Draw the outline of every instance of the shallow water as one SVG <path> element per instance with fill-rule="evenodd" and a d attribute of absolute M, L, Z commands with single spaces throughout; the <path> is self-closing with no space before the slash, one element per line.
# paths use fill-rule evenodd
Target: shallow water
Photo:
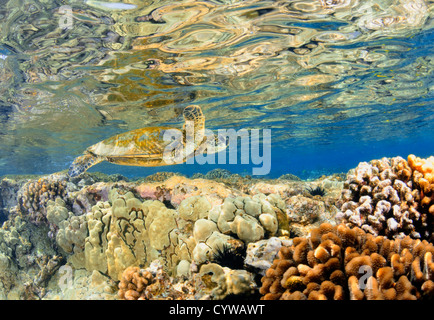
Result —
<path fill-rule="evenodd" d="M 346 0 L 286 1 L 156 1 L 129 0 L 122 3 L 91 1 L 34 1 L 2 0 L 0 11 L 0 174 L 44 174 L 67 169 L 72 161 L 89 146 L 112 135 L 141 127 L 164 125 L 182 127 L 182 109 L 189 104 L 200 104 L 206 117 L 206 127 L 212 129 L 271 129 L 272 159 L 270 176 L 292 173 L 304 178 L 316 177 L 324 173 L 341 172 L 355 167 L 359 162 L 387 156 L 415 154 L 424 158 L 434 153 L 434 124 L 432 82 L 433 62 L 433 2 L 420 0 L 382 0 L 368 1 Z M 217 167 L 251 175 L 253 165 L 180 165 L 162 168 L 126 167 L 103 163 L 90 170 L 134 176 L 141 176 L 164 170 L 187 173 L 206 172 Z"/>

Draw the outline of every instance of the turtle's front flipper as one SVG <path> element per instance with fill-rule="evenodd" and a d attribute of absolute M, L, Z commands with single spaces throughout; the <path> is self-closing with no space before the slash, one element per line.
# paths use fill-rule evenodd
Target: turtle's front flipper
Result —
<path fill-rule="evenodd" d="M 76 158 L 69 168 L 68 175 L 71 177 L 75 177 L 83 173 L 89 168 L 94 165 L 104 160 L 104 158 L 96 156 L 90 153 L 86 153 L 86 154 Z"/>

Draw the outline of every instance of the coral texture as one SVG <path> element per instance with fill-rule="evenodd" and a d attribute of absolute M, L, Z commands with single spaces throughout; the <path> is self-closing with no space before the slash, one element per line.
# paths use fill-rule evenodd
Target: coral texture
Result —
<path fill-rule="evenodd" d="M 206 196 L 212 205 L 218 205 L 222 203 L 225 198 L 230 196 L 234 193 L 222 183 L 210 180 L 200 179 L 190 179 L 180 176 L 173 176 L 162 182 L 150 182 L 140 184 L 134 187 L 135 190 L 142 198 L 147 199 L 158 200 L 164 202 L 170 202 L 173 207 L 177 208 L 184 199 L 193 196 Z"/>
<path fill-rule="evenodd" d="M 88 235 L 88 230 L 86 218 L 84 215 L 76 216 L 66 208 L 65 202 L 60 198 L 58 198 L 54 201 L 48 201 L 47 206 L 47 219 L 50 223 L 51 230 L 55 226 L 56 234 L 56 242 L 59 247 L 63 249 L 65 253 L 69 254 L 74 253 L 78 255 L 84 251 L 85 240 Z"/>
<path fill-rule="evenodd" d="M 182 283 L 174 283 L 172 278 L 166 273 L 158 262 L 154 262 L 146 269 L 141 269 L 138 267 L 129 267 L 124 270 L 120 281 L 118 295 L 121 300 L 183 300 L 190 299 L 193 297 L 195 290 L 191 285 Z"/>
<path fill-rule="evenodd" d="M 216 220 L 219 230 L 225 234 L 234 234 L 246 243 L 254 242 L 263 239 L 266 235 L 273 236 L 280 232 L 285 232 L 284 226 L 286 218 L 285 207 L 284 203 L 279 197 L 255 195 L 252 198 L 246 197 L 226 198 L 223 204 Z M 279 220 L 281 221 L 279 229 Z"/>
<path fill-rule="evenodd" d="M 117 280 L 124 269 L 132 265 L 142 265 L 145 263 L 147 254 L 145 241 L 150 241 L 150 238 L 145 231 L 145 214 L 151 210 L 151 214 L 155 212 L 155 219 L 158 219 L 158 212 L 162 216 L 167 215 L 165 206 L 161 203 L 158 207 L 152 206 L 152 201 L 149 201 L 145 207 L 142 207 L 142 203 L 130 193 L 118 198 L 114 198 L 112 207 L 108 202 L 100 202 L 92 208 L 91 212 L 87 214 L 87 221 L 89 232 L 89 236 L 85 239 L 84 252 L 85 267 L 89 270 L 97 270 L 103 273 L 107 273 L 111 277 Z M 154 236 L 153 241 L 160 244 L 164 240 Z M 160 231 L 162 232 L 167 231 L 167 226 Z"/>
<path fill-rule="evenodd" d="M 46 293 L 45 287 L 47 283 L 51 277 L 59 268 L 63 262 L 63 258 L 59 256 L 55 256 L 51 257 L 43 256 L 37 262 L 40 268 L 38 274 L 30 281 L 24 283 L 24 296 L 26 300 L 41 299 Z"/>
<path fill-rule="evenodd" d="M 256 272 L 265 273 L 282 244 L 290 244 L 287 239 L 291 232 L 290 227 L 298 219 L 308 231 L 310 218 L 303 222 L 303 214 L 315 217 L 315 224 L 323 219 L 315 215 L 315 207 L 321 208 L 320 217 L 324 212 L 333 215 L 325 199 L 310 199 L 302 195 L 307 183 L 299 181 L 267 181 L 214 171 L 212 175 L 219 180 L 191 179 L 177 175 L 164 174 L 138 181 L 128 181 L 123 176 L 85 173 L 82 178 L 68 179 L 65 173 L 58 173 L 36 179 L 28 176 L 6 181 L 0 184 L 1 206 L 6 212 L 1 215 L 7 218 L 0 229 L 0 299 L 111 299 L 115 297 L 113 286 L 120 281 L 125 270 L 131 267 L 150 271 L 150 261 L 159 261 L 162 270 L 170 279 L 164 283 L 173 287 L 150 298 L 169 297 L 172 289 L 186 293 L 181 299 L 191 299 L 195 287 L 194 299 L 220 299 L 249 296 L 249 300 L 257 294 Z M 335 193 L 341 190 L 332 180 L 330 186 Z M 332 192 L 322 181 L 321 185 L 327 190 L 327 198 Z M 289 194 L 292 198 L 287 204 L 284 200 Z M 299 217 L 292 217 L 297 210 Z"/>
<path fill-rule="evenodd" d="M 419 197 L 420 201 L 421 212 L 427 215 L 427 224 L 429 224 L 429 230 L 431 234 L 434 229 L 434 155 L 426 159 L 422 159 L 413 155 L 408 155 L 408 163 L 413 171 L 413 179 L 414 185 L 413 187 L 418 189 L 420 193 Z"/>
<path fill-rule="evenodd" d="M 68 264 L 67 264 L 60 267 L 50 280 L 47 286 L 46 294 L 44 297 L 45 300 L 113 300 L 118 299 L 118 284 L 105 275 L 95 270 L 91 272 L 84 269 L 74 269 Z"/>
<path fill-rule="evenodd" d="M 0 180 L 0 224 L 7 219 L 11 208 L 17 206 L 17 195 L 16 197 L 18 191 L 26 182 L 22 180 L 17 181 L 13 179 L 5 178 Z"/>
<path fill-rule="evenodd" d="M 125 269 L 120 280 L 118 295 L 120 299 L 125 300 L 186 300 L 206 297 L 208 299 L 223 299 L 231 295 L 244 295 L 249 296 L 255 291 L 256 287 L 253 275 L 245 270 L 232 270 L 214 263 L 204 264 L 198 273 L 196 273 L 186 281 L 172 277 L 164 270 L 160 262 L 157 260 L 150 264 L 146 269 L 131 266 Z"/>
<path fill-rule="evenodd" d="M 254 276 L 246 270 L 233 270 L 229 268 L 220 266 L 219 264 L 213 263 L 203 264 L 199 272 L 199 280 L 196 280 L 197 284 L 201 287 L 201 290 L 209 295 L 211 299 L 221 300 L 229 296 L 252 296 L 257 286 L 254 280 Z"/>
<path fill-rule="evenodd" d="M 280 299 L 285 300 L 298 300 L 302 299 L 317 300 L 342 300 L 346 299 L 363 300 L 373 300 L 377 299 L 398 300 L 434 299 L 434 265 L 433 260 L 434 246 L 426 241 L 412 239 L 408 236 L 403 239 L 390 240 L 382 236 L 374 236 L 356 227 L 351 229 L 344 225 L 334 226 L 323 222 L 320 227 L 312 230 L 309 238 L 301 237 L 294 238 L 292 246 L 282 246 L 275 260 L 262 279 L 261 299 L 270 300 Z"/>
<path fill-rule="evenodd" d="M 46 284 L 46 281 L 52 273 L 47 270 L 56 271 L 47 264 L 57 254 L 52 247 L 52 240 L 47 237 L 48 230 L 48 226 L 36 226 L 22 217 L 16 212 L 12 211 L 11 217 L 4 223 L 0 229 L 0 299 L 35 298 L 39 298 L 44 295 L 43 288 Z"/>
<path fill-rule="evenodd" d="M 249 243 L 247 248 L 246 257 L 244 262 L 248 267 L 256 269 L 259 274 L 265 275 L 266 270 L 270 268 L 272 264 L 274 259 L 282 246 L 283 245 L 290 245 L 292 240 L 286 240 L 279 238 L 275 237 L 271 237 L 271 238 L 258 241 L 253 243 Z"/>
<path fill-rule="evenodd" d="M 205 198 L 188 198 L 180 206 L 179 216 L 174 209 L 169 209 L 161 202 L 157 200 L 146 200 L 142 202 L 133 196 L 131 192 L 121 195 L 117 194 L 117 190 L 112 190 L 110 194 L 112 205 L 108 202 L 98 202 L 86 216 L 89 232 L 89 236 L 85 239 L 84 252 L 84 266 L 89 270 L 97 270 L 104 273 L 117 280 L 125 268 L 132 266 L 139 266 L 146 267 L 149 261 L 159 259 L 164 265 L 166 271 L 171 272 L 175 271 L 179 262 L 183 260 L 190 262 L 195 256 L 197 261 L 206 259 L 212 247 L 226 243 L 230 238 L 218 232 L 216 224 L 212 221 L 205 219 L 210 206 Z M 199 220 L 199 211 L 203 218 Z"/>
<path fill-rule="evenodd" d="M 415 162 L 420 161 L 409 155 L 410 164 L 402 157 L 386 158 L 360 163 L 353 173 L 348 174 L 339 204 L 342 212 L 337 215 L 337 219 L 346 223 L 350 226 L 357 226 L 374 235 L 385 235 L 391 238 L 402 238 L 407 235 L 416 238 L 432 240 L 433 218 L 430 207 L 432 195 L 426 187 L 425 179 L 419 171 L 413 171 L 412 167 L 416 168 Z M 424 166 L 425 169 L 429 167 L 421 164 L 417 168 Z"/>
<path fill-rule="evenodd" d="M 50 179 L 43 179 L 41 178 L 35 181 L 30 181 L 23 186 L 20 190 L 20 194 L 18 198 L 22 211 L 28 213 L 30 217 L 30 221 L 38 226 L 43 223 L 47 223 L 46 212 L 46 206 L 49 200 L 54 200 L 58 197 L 66 197 L 66 183 L 65 181 Z"/>
<path fill-rule="evenodd" d="M 167 208 L 164 203 L 157 200 L 140 201 L 130 192 L 120 195 L 121 190 L 113 189 L 108 194 L 109 201 L 99 202 L 84 216 L 68 215 L 58 199 L 58 204 L 50 203 L 50 219 L 59 224 L 59 229 L 56 240 L 66 253 L 73 253 L 68 260 L 78 268 L 85 267 L 88 271 L 97 270 L 108 275 L 115 280 L 119 280 L 123 271 L 129 266 L 148 267 L 149 261 L 160 260 L 166 272 L 172 275 L 179 271 L 182 274 L 189 274 L 184 265 L 192 263 L 199 265 L 211 260 L 217 251 L 226 246 L 236 250 L 245 248 L 248 243 L 284 233 L 286 215 L 284 202 L 277 195 L 247 197 L 227 198 L 222 206 L 212 206 L 206 196 L 191 196 L 181 202 L 177 210 Z M 183 266 L 178 267 L 182 260 Z M 88 233 L 84 230 L 87 225 Z"/>

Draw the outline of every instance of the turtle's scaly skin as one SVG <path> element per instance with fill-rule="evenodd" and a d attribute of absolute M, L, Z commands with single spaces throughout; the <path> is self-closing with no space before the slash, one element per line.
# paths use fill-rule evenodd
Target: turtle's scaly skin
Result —
<path fill-rule="evenodd" d="M 138 129 L 117 135 L 102 141 L 88 148 L 82 156 L 76 158 L 70 167 L 68 174 L 71 177 L 78 176 L 92 166 L 100 162 L 105 161 L 121 165 L 140 166 L 161 166 L 174 164 L 174 162 L 167 163 L 164 157 L 164 153 L 169 144 L 174 142 L 163 139 L 165 133 L 171 133 L 171 137 L 175 131 L 184 138 L 180 141 L 185 147 L 186 135 L 186 131 L 194 125 L 194 140 L 193 149 L 190 154 L 185 155 L 181 160 L 185 161 L 188 157 L 192 156 L 204 138 L 205 126 L 205 119 L 199 106 L 192 105 L 185 108 L 183 112 L 184 118 L 186 122 L 182 131 L 176 128 L 162 127 L 150 127 Z"/>
<path fill-rule="evenodd" d="M 88 168 L 104 160 L 103 158 L 99 157 L 96 156 L 90 153 L 87 153 L 83 155 L 78 157 L 77 157 L 71 165 L 69 169 L 68 174 L 70 177 L 74 177 L 79 175 L 86 171 Z"/>

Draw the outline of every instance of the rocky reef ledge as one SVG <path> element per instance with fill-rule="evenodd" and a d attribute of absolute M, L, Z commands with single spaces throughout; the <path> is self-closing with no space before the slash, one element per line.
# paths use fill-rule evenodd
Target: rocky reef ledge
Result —
<path fill-rule="evenodd" d="M 98 173 L 88 173 L 72 180 L 63 172 L 42 176 L 4 176 L 0 183 L 0 299 L 216 299 L 330 299 L 409 298 L 433 298 L 434 265 L 432 261 L 433 247 L 434 196 L 433 157 L 426 159 L 409 156 L 408 160 L 398 157 L 363 162 L 346 174 L 324 176 L 312 181 L 304 181 L 290 174 L 274 179 L 259 179 L 235 174 L 219 169 L 189 177 L 174 173 L 163 172 L 133 181 L 119 175 L 106 175 Z M 366 294 L 355 286 L 363 275 L 353 271 L 345 273 L 345 265 L 353 261 L 347 256 L 355 251 L 362 262 L 371 267 L 376 260 L 375 272 L 386 273 L 390 283 L 404 286 L 409 292 L 388 293 Z M 343 240 L 340 230 L 358 240 Z M 396 244 L 394 248 L 380 249 L 389 244 Z M 340 277 L 330 277 L 334 270 Z M 330 294 L 328 286 L 338 293 Z M 380 284 L 383 278 L 376 276 Z"/>

